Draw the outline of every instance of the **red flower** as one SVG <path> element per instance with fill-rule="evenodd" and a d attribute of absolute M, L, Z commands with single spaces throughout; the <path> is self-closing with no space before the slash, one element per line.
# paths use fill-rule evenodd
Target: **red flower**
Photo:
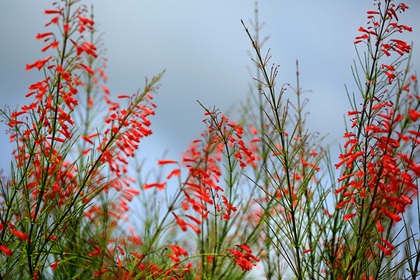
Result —
<path fill-rule="evenodd" d="M 208 219 L 207 218 L 209 211 L 208 211 L 202 215 L 203 220 L 204 219 Z"/>
<path fill-rule="evenodd" d="M 177 176 L 176 177 L 180 175 L 181 174 L 180 169 L 176 169 L 172 171 L 167 177 L 167 179 L 169 179 L 173 176 Z"/>
<path fill-rule="evenodd" d="M 415 121 L 417 121 L 420 116 L 420 113 L 417 111 L 410 108 L 408 111 L 409 116 L 410 120 Z"/>
<path fill-rule="evenodd" d="M 67 23 L 63 25 L 64 33 L 67 34 L 70 28 L 69 24 Z"/>
<path fill-rule="evenodd" d="M 384 67 L 388 68 L 389 71 L 395 71 L 395 68 L 393 66 L 387 65 L 382 64 L 382 69 L 384 69 Z"/>
<path fill-rule="evenodd" d="M 80 66 L 81 66 L 88 72 L 92 75 L 94 74 L 93 70 L 89 67 L 84 64 L 81 63 Z"/>
<path fill-rule="evenodd" d="M 395 74 L 385 71 L 385 75 L 386 73 L 388 77 L 388 81 L 390 85 L 392 83 L 392 79 L 394 79 L 396 77 Z"/>
<path fill-rule="evenodd" d="M 193 225 L 189 223 L 185 223 L 185 224 L 195 231 L 198 235 L 199 234 L 201 233 L 201 230 L 194 225 Z"/>
<path fill-rule="evenodd" d="M 0 245 L 0 250 L 4 252 L 7 256 L 11 256 L 13 252 L 11 251 L 13 250 L 8 249 L 6 246 Z"/>
<path fill-rule="evenodd" d="M 171 245 L 168 247 L 170 247 L 176 256 L 178 256 L 182 255 L 187 256 L 188 254 L 189 253 L 182 248 L 176 245 Z"/>
<path fill-rule="evenodd" d="M 183 231 L 187 231 L 187 226 L 186 228 L 187 223 L 181 219 L 174 213 L 172 212 L 176 219 L 178 224 L 181 228 Z"/>
<path fill-rule="evenodd" d="M 177 161 L 171 160 L 159 160 L 157 164 L 157 165 L 161 165 L 174 163 L 178 163 Z"/>
<path fill-rule="evenodd" d="M 36 37 L 37 40 L 39 40 L 47 36 L 53 35 L 53 33 L 51 32 L 47 33 L 41 33 L 43 34 L 38 33 Z"/>
<path fill-rule="evenodd" d="M 88 25 L 86 24 L 94 25 L 94 21 L 90 20 L 90 19 L 79 16 L 78 15 L 78 19 L 83 23 L 81 24 Z"/>
<path fill-rule="evenodd" d="M 54 49 L 54 48 L 58 48 L 58 43 L 60 42 L 56 41 L 53 41 L 52 43 L 46 46 L 42 49 L 42 52 L 44 52 L 50 48 L 50 47 Z"/>
<path fill-rule="evenodd" d="M 191 219 L 198 224 L 201 224 L 201 221 L 194 217 L 189 215 L 184 215 L 187 217 Z"/>
<path fill-rule="evenodd" d="M 398 222 L 402 220 L 402 218 L 396 214 L 389 211 L 380 206 L 379 207 L 384 213 L 386 215 L 390 218 L 396 222 Z"/>
<path fill-rule="evenodd" d="M 143 255 L 141 254 L 136 253 L 132 252 L 130 254 L 140 259 L 144 258 L 143 257 Z"/>
<path fill-rule="evenodd" d="M 36 67 L 37 67 L 39 71 L 51 58 L 51 56 L 43 60 L 39 60 L 32 64 L 27 64 L 25 69 L 28 71 L 33 68 Z"/>
<path fill-rule="evenodd" d="M 178 257 L 168 254 L 166 255 L 171 258 L 172 260 L 173 258 L 173 261 L 177 263 L 181 261 Z"/>
<path fill-rule="evenodd" d="M 390 250 L 393 250 L 395 248 L 391 243 L 386 240 L 382 238 L 380 238 L 381 241 L 385 243 Z"/>
<path fill-rule="evenodd" d="M 389 256 L 393 253 L 391 251 L 387 249 L 383 246 L 379 244 L 377 244 L 377 248 L 378 247 L 388 256 Z"/>
<path fill-rule="evenodd" d="M 378 228 L 378 233 L 383 233 L 385 231 L 382 225 L 381 224 L 378 220 L 376 220 L 377 230 Z"/>
<path fill-rule="evenodd" d="M 125 253 L 121 247 L 119 246 L 116 247 L 120 250 L 121 255 L 123 255 L 124 257 Z"/>
<path fill-rule="evenodd" d="M 95 271 L 95 276 L 99 277 L 98 276 L 103 274 L 109 271 L 109 269 L 104 269 L 105 265 L 105 264 L 103 264 L 100 271 Z"/>
<path fill-rule="evenodd" d="M 49 23 L 45 24 L 46 27 L 50 25 L 51 24 L 57 24 L 58 23 L 59 17 L 57 16 L 58 17 L 54 17 Z"/>
<path fill-rule="evenodd" d="M 60 14 L 61 12 L 62 11 L 52 10 L 45 10 L 44 13 L 47 14 Z"/>
<path fill-rule="evenodd" d="M 110 94 L 109 89 L 103 85 L 101 85 L 102 90 L 107 94 Z"/>
<path fill-rule="evenodd" d="M 251 254 L 252 252 L 249 248 L 247 244 L 241 244 L 243 245 L 238 245 L 236 246 L 242 249 L 244 249 L 247 253 L 245 254 L 237 250 L 229 249 L 228 249 L 235 257 L 235 262 L 240 266 L 243 271 L 247 271 L 251 270 L 253 266 L 257 265 L 252 263 L 251 259 L 257 262 L 259 262 L 259 258 L 256 257 Z"/>
<path fill-rule="evenodd" d="M 16 230 L 11 230 L 10 232 L 16 236 L 23 240 L 27 240 L 28 238 L 27 234 L 21 232 Z"/>
<path fill-rule="evenodd" d="M 93 252 L 89 254 L 89 257 L 92 257 L 98 254 L 100 254 L 101 250 L 99 249 L 98 249 Z"/>
<path fill-rule="evenodd" d="M 59 261 L 60 260 L 56 260 L 54 264 L 51 265 L 52 270 L 53 270 L 57 269 L 57 265 Z"/>
<path fill-rule="evenodd" d="M 146 190 L 153 187 L 157 187 L 159 191 L 164 189 L 165 187 L 166 182 L 162 183 L 156 183 L 148 184 L 144 184 L 143 189 Z"/>
<path fill-rule="evenodd" d="M 353 214 L 349 214 L 343 215 L 344 222 L 345 221 L 347 221 L 358 214 L 354 213 L 351 213 Z"/>

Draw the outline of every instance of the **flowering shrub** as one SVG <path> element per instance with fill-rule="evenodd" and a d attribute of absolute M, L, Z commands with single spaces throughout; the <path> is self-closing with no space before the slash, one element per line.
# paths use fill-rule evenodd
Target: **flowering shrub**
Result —
<path fill-rule="evenodd" d="M 358 104 L 355 96 L 350 98 L 352 109 L 348 114 L 351 125 L 344 130 L 345 143 L 338 160 L 331 159 L 320 138 L 305 127 L 305 104 L 297 70 L 297 86 L 276 87 L 277 66 L 270 64 L 270 54 L 262 55 L 257 24 L 254 35 L 243 25 L 256 53 L 254 61 L 258 70 L 255 103 L 244 105 L 238 122 L 216 109 L 203 106 L 206 128 L 201 137 L 193 141 L 181 159 L 160 159 L 157 164 L 160 174 L 154 182 L 142 177 L 142 165 L 136 166 L 133 178 L 132 160 L 144 138 L 152 135 L 149 117 L 155 114 L 153 100 L 164 72 L 145 82 L 144 88 L 133 94 L 112 96 L 104 84 L 106 63 L 93 18 L 84 5 L 76 6 L 77 1 L 63 0 L 44 12 L 52 19 L 45 25 L 53 31 L 38 34 L 35 39 L 45 41 L 42 51 L 55 53 L 26 66 L 26 70 L 43 70 L 46 78 L 29 86 L 32 102 L 13 112 L 0 111 L 9 126 L 10 138 L 16 145 L 11 174 L 1 179 L 0 234 L 0 279 L 240 279 L 251 276 L 253 268 L 261 265 L 266 279 L 415 279 L 419 276 L 420 250 L 418 243 L 418 224 L 412 224 L 414 204 L 418 204 L 420 99 L 416 75 L 410 74 L 411 46 L 398 38 L 399 33 L 411 32 L 412 28 L 399 23 L 399 17 L 408 7 L 390 0 L 374 1 L 375 9 L 367 12 L 368 26 L 358 28 L 361 34 L 354 39 L 360 64 L 354 66 L 353 71 L 362 102 Z M 137 220 L 128 220 L 135 197 L 141 207 Z M 283 97 L 290 87 L 294 92 L 297 102 L 285 101 Z M 175 191 L 167 193 L 169 184 Z"/>

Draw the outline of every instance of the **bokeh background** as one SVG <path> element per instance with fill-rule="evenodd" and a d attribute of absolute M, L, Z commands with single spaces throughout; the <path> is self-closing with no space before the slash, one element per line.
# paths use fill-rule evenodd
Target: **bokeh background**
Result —
<path fill-rule="evenodd" d="M 158 96 L 154 99 L 157 105 L 156 114 L 152 119 L 153 135 L 144 141 L 138 158 L 147 157 L 152 166 L 168 150 L 167 158 L 177 159 L 191 141 L 199 136 L 204 127 L 202 121 L 204 111 L 196 100 L 208 107 L 215 105 L 227 114 L 232 113 L 232 106 L 244 101 L 249 93 L 249 85 L 253 82 L 249 72 L 256 73 L 248 53 L 253 48 L 240 22 L 241 18 L 251 28 L 250 21 L 254 19 L 255 0 L 249 0 L 96 0 L 88 0 L 81 3 L 94 6 L 95 21 L 99 26 L 107 52 L 108 64 L 106 71 L 108 78 L 107 86 L 113 95 L 132 93 L 144 85 L 144 76 L 150 77 L 166 69 Z M 260 0 L 258 4 L 260 23 L 265 23 L 259 37 L 271 36 L 265 44 L 265 51 L 271 47 L 272 62 L 280 65 L 277 85 L 285 83 L 295 84 L 295 61 L 299 60 L 302 89 L 311 90 L 306 96 L 310 99 L 308 125 L 312 131 L 329 134 L 326 143 L 333 143 L 340 138 L 344 131 L 344 116 L 349 108 L 344 83 L 352 92 L 355 88 L 350 68 L 356 56 L 353 43 L 359 26 L 366 26 L 366 11 L 374 9 L 372 0 L 315 0 Z M 28 86 L 42 78 L 42 73 L 35 70 L 25 72 L 25 65 L 46 57 L 40 50 L 44 44 L 34 39 L 37 33 L 49 32 L 44 25 L 51 17 L 43 14 L 44 10 L 50 8 L 53 1 L 41 0 L 0 0 L 0 106 L 10 105 L 11 109 L 24 105 Z M 411 8 L 399 16 L 401 24 L 413 26 L 413 32 L 404 34 L 399 38 L 411 42 L 419 42 L 420 22 L 420 0 L 407 0 L 403 2 Z M 0 168 L 9 169 L 12 147 L 9 143 L 5 126 L 3 122 L 0 126 Z M 414 43 L 413 70 L 420 65 L 420 53 Z M 333 144 L 333 153 L 337 155 L 337 150 Z"/>

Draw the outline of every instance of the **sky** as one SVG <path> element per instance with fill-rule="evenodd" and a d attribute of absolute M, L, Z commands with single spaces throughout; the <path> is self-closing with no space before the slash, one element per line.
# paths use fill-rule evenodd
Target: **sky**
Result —
<path fill-rule="evenodd" d="M 254 18 L 255 0 L 120 0 L 89 0 L 81 3 L 94 6 L 95 19 L 107 50 L 108 66 L 106 70 L 108 81 L 106 85 L 113 95 L 131 94 L 144 86 L 144 76 L 151 77 L 166 69 L 158 95 L 154 99 L 157 106 L 156 115 L 151 119 L 153 135 L 144 141 L 140 157 L 146 157 L 154 164 L 167 149 L 167 158 L 176 159 L 205 128 L 202 122 L 204 111 L 196 100 L 208 107 L 215 106 L 228 115 L 231 107 L 244 101 L 249 92 L 249 85 L 252 81 L 248 68 L 256 72 L 248 53 L 252 47 L 241 23 L 241 18 L 250 27 L 250 20 Z M 318 131 L 322 135 L 329 134 L 327 142 L 334 142 L 344 134 L 344 115 L 349 109 L 344 84 L 351 90 L 355 89 L 350 67 L 356 57 L 353 43 L 355 36 L 359 36 L 358 28 L 366 25 L 366 11 L 373 9 L 373 0 L 293 0 L 259 0 L 259 22 L 265 22 L 260 37 L 270 36 L 263 51 L 271 47 L 272 62 L 280 65 L 277 85 L 285 83 L 295 84 L 295 62 L 299 60 L 301 87 L 312 92 L 305 94 L 310 100 L 307 108 L 310 112 L 307 125 L 311 131 Z M 50 32 L 43 26 L 51 18 L 42 12 L 50 8 L 53 1 L 41 0 L 1 0 L 0 8 L 0 108 L 9 105 L 12 109 L 25 104 L 25 95 L 30 84 L 42 79 L 41 72 L 25 70 L 25 65 L 46 57 L 40 50 L 44 45 L 35 39 L 37 33 Z M 416 0 L 407 0 L 403 2 L 411 8 L 400 16 L 400 23 L 413 27 L 413 32 L 399 37 L 409 42 L 419 42 L 420 22 L 420 3 Z M 5 125 L 0 123 L 0 144 L 2 148 L 0 162 L 0 168 L 8 168 L 12 147 L 8 142 Z M 414 44 L 413 69 L 419 69 L 420 53 Z"/>

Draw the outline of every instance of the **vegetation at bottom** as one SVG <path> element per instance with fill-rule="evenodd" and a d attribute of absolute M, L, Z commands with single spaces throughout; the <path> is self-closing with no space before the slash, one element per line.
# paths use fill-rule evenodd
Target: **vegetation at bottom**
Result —
<path fill-rule="evenodd" d="M 321 279 L 362 280 L 393 279 L 420 279 L 420 267 L 418 179 L 420 175 L 420 100 L 417 77 L 411 71 L 412 46 L 400 38 L 413 28 L 402 24 L 407 5 L 389 0 L 371 0 L 373 9 L 367 12 L 368 25 L 359 28 L 360 35 L 355 38 L 355 64 L 351 67 L 358 93 L 346 93 L 352 108 L 347 114 L 349 125 L 343 127 L 344 144 L 338 158 L 332 158 L 323 137 L 306 126 L 306 98 L 299 82 L 299 70 L 296 62 L 296 82 L 278 81 L 278 67 L 270 61 L 270 53 L 262 51 L 258 13 L 251 29 L 242 23 L 254 52 L 252 62 L 257 70 L 250 95 L 239 108 L 241 113 L 234 119 L 214 107 L 203 106 L 205 130 L 178 159 L 160 159 L 156 164 L 157 177 L 145 176 L 140 154 L 136 153 L 145 137 L 153 137 L 150 124 L 156 106 L 154 102 L 164 71 L 145 81 L 144 87 L 133 94 L 112 96 L 106 86 L 106 59 L 93 15 L 84 4 L 74 0 L 60 0 L 44 11 L 47 20 L 45 32 L 36 34 L 36 39 L 45 43 L 41 51 L 52 55 L 26 65 L 26 70 L 42 71 L 45 78 L 29 86 L 28 103 L 14 111 L 4 108 L 0 113 L 7 125 L 10 139 L 15 145 L 10 173 L 2 175 L 0 182 L 0 279 Z"/>

